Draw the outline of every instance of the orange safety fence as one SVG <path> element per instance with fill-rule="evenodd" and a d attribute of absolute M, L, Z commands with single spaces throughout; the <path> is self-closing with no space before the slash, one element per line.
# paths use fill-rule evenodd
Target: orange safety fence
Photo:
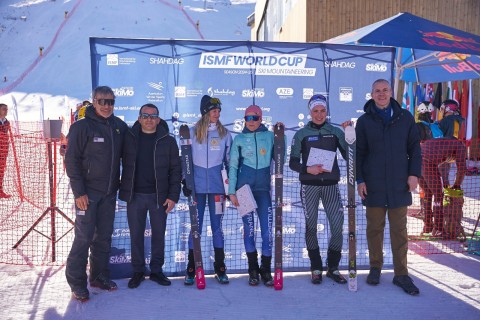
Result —
<path fill-rule="evenodd" d="M 73 238 L 73 221 L 75 217 L 74 201 L 60 151 L 61 139 L 47 139 L 43 137 L 43 123 L 31 122 L 12 122 L 6 149 L 0 150 L 1 154 L 7 154 L 3 187 L 4 192 L 12 197 L 0 198 L 0 263 L 44 265 L 65 263 Z M 444 140 L 421 146 L 424 153 L 422 185 L 413 195 L 413 204 L 408 211 L 409 253 L 422 254 L 480 251 L 477 247 L 480 239 L 472 235 L 480 213 L 480 187 L 479 162 L 466 158 L 468 151 L 459 151 L 458 140 Z M 300 201 L 298 175 L 288 169 L 286 164 L 284 172 L 284 256 L 286 265 L 292 270 L 298 270 L 309 266 L 301 252 L 305 246 L 304 231 L 304 217 Z M 229 267 L 231 271 L 245 269 L 245 263 L 242 259 L 241 221 L 234 207 L 228 203 L 223 224 L 226 246 Z M 188 231 L 188 223 L 186 201 L 182 196 L 175 210 L 169 217 L 165 252 L 167 256 L 177 255 L 178 251 L 173 247 L 185 242 Z M 357 196 L 357 254 L 359 266 L 368 265 L 368 253 L 365 235 L 366 225 L 365 210 Z M 128 235 L 128 226 L 125 214 L 125 203 L 118 202 L 114 240 Z M 328 225 L 322 206 L 320 206 L 318 238 L 323 251 L 326 245 L 329 236 Z M 342 178 L 339 185 L 346 206 L 346 162 L 338 156 Z M 345 209 L 344 246 L 341 265 L 345 266 L 348 249 L 347 215 Z M 211 246 L 210 234 L 206 230 L 201 240 L 207 246 Z M 385 250 L 389 251 L 388 236 L 388 229 L 385 235 Z M 62 133 L 68 132 L 68 123 L 64 123 Z M 209 219 L 205 217 L 204 227 L 208 231 Z M 181 265 L 172 270 L 180 272 L 185 266 Z M 129 240 L 123 240 L 125 248 L 129 246 Z M 177 261 L 176 256 L 166 260 Z"/>

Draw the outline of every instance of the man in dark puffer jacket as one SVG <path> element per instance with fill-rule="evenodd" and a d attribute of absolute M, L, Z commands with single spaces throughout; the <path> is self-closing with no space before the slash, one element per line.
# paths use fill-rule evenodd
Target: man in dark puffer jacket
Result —
<path fill-rule="evenodd" d="M 407 207 L 412 204 L 412 197 L 411 192 L 416 189 L 421 172 L 421 153 L 419 141 L 419 134 L 413 116 L 406 110 L 401 108 L 397 101 L 392 98 L 392 90 L 388 81 L 380 78 L 372 84 L 372 97 L 364 106 L 365 113 L 359 118 L 356 126 L 357 178 L 357 184 L 358 193 L 366 205 L 367 228 L 367 236 L 370 264 L 370 272 L 367 278 L 367 284 L 376 285 L 380 282 L 381 269 L 383 265 L 383 239 L 386 214 L 388 214 L 394 269 L 394 275 L 393 283 L 401 287 L 406 292 L 412 295 L 418 294 L 419 290 L 408 275 L 407 260 L 408 241 L 407 228 Z"/>

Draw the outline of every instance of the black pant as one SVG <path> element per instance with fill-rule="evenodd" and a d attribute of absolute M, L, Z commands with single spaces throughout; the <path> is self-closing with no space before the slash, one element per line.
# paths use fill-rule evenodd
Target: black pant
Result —
<path fill-rule="evenodd" d="M 100 274 L 109 278 L 109 270 L 108 268 L 114 222 L 116 198 L 116 193 L 105 196 L 93 193 L 88 193 L 89 204 L 86 211 L 76 210 L 75 229 L 75 235 L 71 250 L 67 259 L 66 270 L 66 275 L 67 281 L 72 289 L 79 288 L 85 288 L 87 285 L 87 276 L 86 271 L 87 261 L 90 248 L 90 281 L 95 280 Z"/>
<path fill-rule="evenodd" d="M 161 271 L 164 263 L 164 257 L 165 235 L 167 216 L 165 209 L 161 204 L 157 205 L 156 194 L 145 194 L 135 193 L 131 202 L 127 204 L 127 213 L 131 242 L 131 257 L 133 272 L 145 272 L 144 236 L 145 234 L 147 211 L 149 214 L 151 229 L 151 250 L 150 269 L 153 274 Z"/>

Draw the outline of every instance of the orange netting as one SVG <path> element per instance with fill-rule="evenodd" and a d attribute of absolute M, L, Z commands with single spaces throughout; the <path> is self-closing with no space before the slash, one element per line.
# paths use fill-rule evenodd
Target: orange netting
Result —
<path fill-rule="evenodd" d="M 6 148 L 0 150 L 0 154 L 7 152 L 3 190 L 12 197 L 0 199 L 0 262 L 12 264 L 64 264 L 73 239 L 72 223 L 75 216 L 74 202 L 60 152 L 60 139 L 44 139 L 42 123 L 11 122 Z M 422 188 L 413 193 L 415 203 L 409 208 L 408 221 L 408 231 L 410 238 L 410 252 L 421 254 L 459 252 L 468 251 L 467 244 L 478 244 L 470 249 L 478 251 L 479 238 L 471 237 L 480 212 L 480 177 L 477 162 L 466 159 L 464 143 L 453 140 L 431 141 L 421 146 L 424 154 Z M 284 199 L 291 204 L 284 209 L 285 224 L 284 230 L 286 246 L 295 250 L 305 247 L 304 234 L 300 231 L 304 222 L 302 208 L 293 204 L 299 202 L 299 190 L 298 177 L 285 166 Z M 233 259 L 228 263 L 231 270 L 242 269 L 245 261 L 236 261 L 242 249 L 241 235 L 234 231 L 239 227 L 239 219 L 234 208 L 228 206 L 223 224 L 225 229 L 233 232 L 224 232 L 227 250 L 234 241 L 240 244 L 231 251 Z M 186 200 L 182 198 L 179 202 L 169 224 L 174 230 L 167 230 L 165 252 L 167 256 L 178 254 L 170 245 L 177 245 L 188 231 L 182 229 L 188 220 L 184 216 Z M 363 260 L 366 252 L 365 225 L 365 209 L 357 202 L 358 257 Z M 119 201 L 114 239 L 119 238 L 120 232 L 128 236 L 128 225 L 126 221 L 124 203 Z M 345 160 L 338 159 L 343 174 L 339 186 L 346 205 Z M 289 265 L 293 270 L 306 263 L 302 259 L 293 255 Z M 319 230 L 319 239 L 325 242 L 329 234 Z M 206 231 L 201 243 L 210 242 L 209 235 Z M 385 249 L 389 249 L 387 229 Z M 209 220 L 205 219 L 204 227 L 208 230 Z M 343 252 L 347 252 L 348 244 L 345 240 Z M 69 126 L 66 122 L 62 131 L 66 132 Z M 347 235 L 347 220 L 345 219 L 345 239 Z M 130 240 L 124 240 L 126 248 Z M 369 263 L 359 261 L 358 265 Z M 319 217 L 324 217 L 324 213 L 320 212 Z"/>

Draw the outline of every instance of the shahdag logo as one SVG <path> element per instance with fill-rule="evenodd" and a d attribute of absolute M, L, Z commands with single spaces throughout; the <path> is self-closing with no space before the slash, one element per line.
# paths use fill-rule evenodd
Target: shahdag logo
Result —
<path fill-rule="evenodd" d="M 184 86 L 175 86 L 174 91 L 174 96 L 177 98 L 185 98 L 186 96 L 186 87 Z"/>
<path fill-rule="evenodd" d="M 119 64 L 118 54 L 107 54 L 107 65 L 112 66 L 118 66 Z"/>
<path fill-rule="evenodd" d="M 343 69 L 347 68 L 351 69 L 355 69 L 356 66 L 354 61 L 325 61 L 324 64 L 326 68 L 330 67 L 331 68 L 339 68 Z"/>
<path fill-rule="evenodd" d="M 366 65 L 366 71 L 375 72 L 386 72 L 388 68 L 386 63 L 382 63 L 378 62 L 376 63 L 371 63 Z"/>
<path fill-rule="evenodd" d="M 207 90 L 207 94 L 213 97 L 214 96 L 233 96 L 235 95 L 235 91 L 228 89 L 218 89 L 210 87 Z"/>
<path fill-rule="evenodd" d="M 314 89 L 312 88 L 303 88 L 303 99 L 309 100 L 312 97 L 314 93 Z"/>
<path fill-rule="evenodd" d="M 161 82 L 156 83 L 154 82 L 147 82 L 147 83 L 150 87 L 155 89 L 159 91 L 163 91 L 161 90 L 165 87 L 163 87 L 163 83 Z"/>
<path fill-rule="evenodd" d="M 124 97 L 128 96 L 129 97 L 134 96 L 134 88 L 132 87 L 121 87 L 119 88 L 112 88 L 116 97 Z"/>

